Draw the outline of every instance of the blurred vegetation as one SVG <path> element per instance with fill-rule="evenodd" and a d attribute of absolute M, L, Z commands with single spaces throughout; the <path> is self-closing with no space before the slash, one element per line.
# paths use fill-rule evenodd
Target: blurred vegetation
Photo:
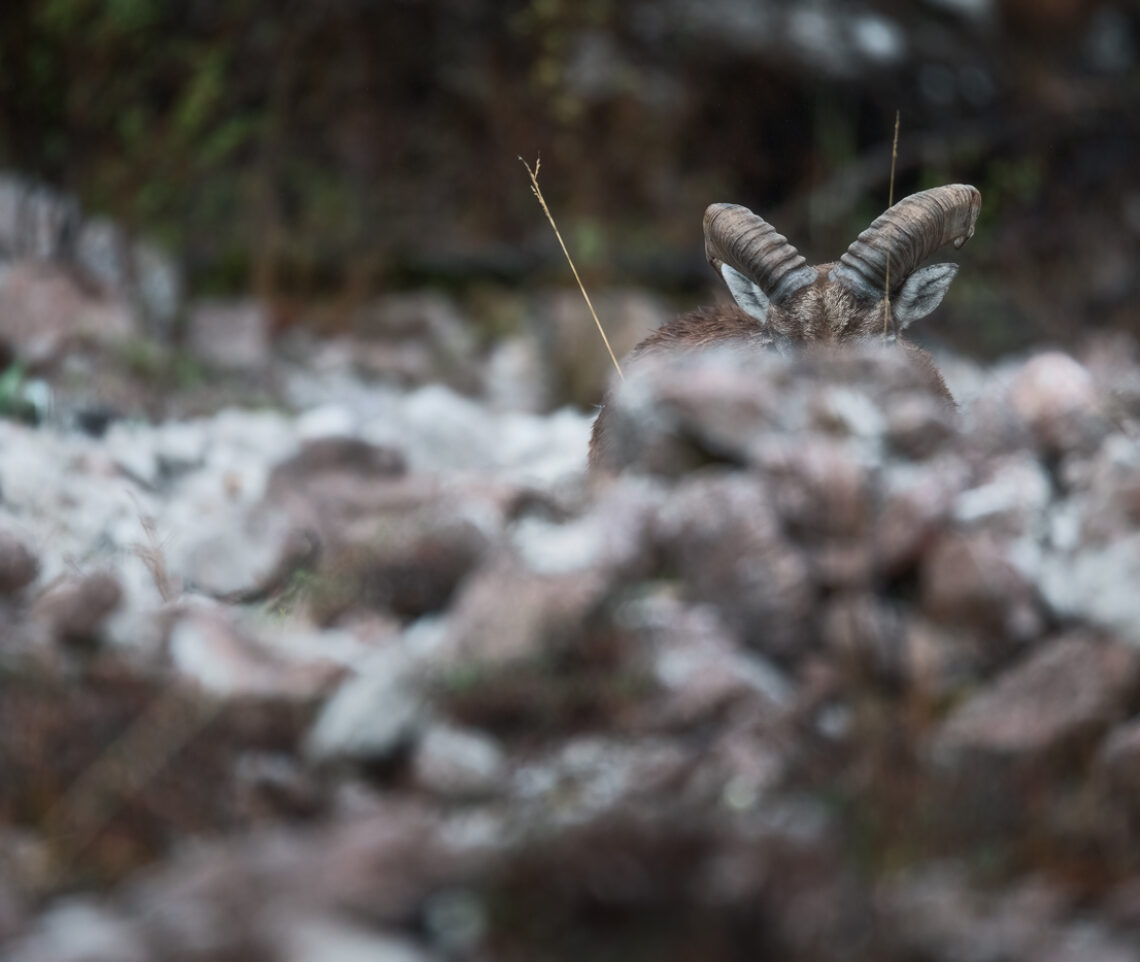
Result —
<path fill-rule="evenodd" d="M 562 260 L 529 191 L 517 155 L 543 159 L 543 188 L 589 284 L 641 283 L 690 295 L 709 281 L 700 252 L 699 215 L 711 200 L 737 200 L 762 211 L 814 259 L 832 259 L 885 203 L 894 112 L 903 112 L 896 195 L 950 180 L 971 180 L 984 190 L 983 232 L 963 256 L 980 285 L 1025 280 L 1022 310 L 1052 335 L 1086 321 L 1134 326 L 1136 283 L 1113 276 L 1093 295 L 1079 289 L 1113 251 L 1130 258 L 1140 235 L 1120 218 L 1140 222 L 1140 178 L 1134 162 L 1138 132 L 1140 11 L 1130 2 L 1043 5 L 993 0 L 986 22 L 951 13 L 947 4 L 875 0 L 858 8 L 821 6 L 816 38 L 762 47 L 765 33 L 729 30 L 693 7 L 656 0 L 83 0 L 9 0 L 0 7 L 0 162 L 79 194 L 84 206 L 158 238 L 180 254 L 194 292 L 254 291 L 281 301 L 321 293 L 358 299 L 385 287 L 564 280 Z M 903 52 L 852 65 L 819 46 L 849 34 L 837 18 L 857 16 Z M 792 17 L 794 6 L 757 0 L 717 0 L 722 15 Z M 1043 271 L 1071 297 L 1034 298 Z"/>

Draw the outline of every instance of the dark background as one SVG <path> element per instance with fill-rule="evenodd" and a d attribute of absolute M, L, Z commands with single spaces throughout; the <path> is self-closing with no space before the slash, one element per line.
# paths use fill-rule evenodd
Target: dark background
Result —
<path fill-rule="evenodd" d="M 445 288 L 463 300 L 493 290 L 565 283 L 567 270 L 517 157 L 542 158 L 541 183 L 589 286 L 638 285 L 671 295 L 680 307 L 707 299 L 712 279 L 701 256 L 700 213 L 713 200 L 753 206 L 815 261 L 832 260 L 887 202 L 894 112 L 902 114 L 895 196 L 943 182 L 970 181 L 984 194 L 983 217 L 935 335 L 977 355 L 990 356 L 1041 341 L 1071 343 L 1093 329 L 1140 329 L 1136 262 L 1140 239 L 1140 69 L 1140 3 L 1067 0 L 941 0 L 853 3 L 764 0 L 181 0 L 7 0 L 0 8 L 0 163 L 76 193 L 84 205 L 165 242 L 183 262 L 191 293 L 254 293 L 272 303 L 279 323 L 306 323 L 306 306 L 317 301 L 348 305 L 382 292 L 425 286 Z"/>

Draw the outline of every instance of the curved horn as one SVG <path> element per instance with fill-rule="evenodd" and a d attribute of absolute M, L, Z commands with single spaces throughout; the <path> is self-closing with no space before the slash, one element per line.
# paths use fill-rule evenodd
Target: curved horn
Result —
<path fill-rule="evenodd" d="M 814 281 L 817 273 L 788 241 L 761 217 L 740 205 L 720 203 L 707 207 L 703 220 L 707 258 L 718 274 L 725 263 L 755 282 L 773 303 L 779 303 L 796 291 Z"/>
<path fill-rule="evenodd" d="M 981 194 L 974 186 L 955 184 L 931 189 L 906 197 L 878 217 L 851 245 L 833 269 L 830 276 L 855 294 L 881 297 L 886 287 L 889 255 L 891 294 L 896 291 L 921 262 L 946 243 L 953 242 L 958 249 L 973 235 L 981 204 Z"/>

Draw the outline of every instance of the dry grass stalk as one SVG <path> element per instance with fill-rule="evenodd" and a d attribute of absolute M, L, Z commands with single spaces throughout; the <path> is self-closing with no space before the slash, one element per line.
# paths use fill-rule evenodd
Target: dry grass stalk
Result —
<path fill-rule="evenodd" d="M 155 698 L 116 742 L 111 745 L 77 778 L 46 819 L 47 836 L 50 841 L 55 877 L 63 877 L 68 864 L 95 841 L 128 799 L 140 792 L 210 721 L 224 705 L 224 699 L 207 697 L 184 688 L 171 687 Z"/>
<path fill-rule="evenodd" d="M 162 600 L 167 603 L 174 601 L 181 595 L 182 586 L 179 580 L 171 575 L 167 566 L 164 550 L 165 541 L 159 538 L 154 518 L 140 513 L 140 523 L 146 538 L 146 543 L 137 542 L 131 546 L 133 552 L 147 569 L 151 576 Z"/>
<path fill-rule="evenodd" d="M 896 108 L 896 115 L 891 160 L 891 165 L 889 185 L 888 210 L 893 206 L 893 193 L 897 160 L 900 116 L 900 111 Z M 884 309 L 884 337 L 889 337 L 890 305 L 890 257 L 886 258 L 886 266 Z"/>
<path fill-rule="evenodd" d="M 524 165 L 530 178 L 532 191 L 538 200 L 553 229 L 578 285 L 592 316 L 619 377 L 624 380 L 622 370 L 602 325 L 595 311 L 585 288 L 549 208 L 538 184 L 537 176 L 540 169 L 541 159 L 537 160 L 533 169 L 520 155 L 519 159 Z"/>

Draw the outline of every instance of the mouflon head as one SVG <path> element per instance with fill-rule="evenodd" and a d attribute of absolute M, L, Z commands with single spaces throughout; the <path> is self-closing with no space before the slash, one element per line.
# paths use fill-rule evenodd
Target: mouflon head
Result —
<path fill-rule="evenodd" d="M 763 218 L 736 204 L 713 204 L 704 215 L 706 254 L 712 267 L 723 277 L 736 303 L 768 333 L 772 341 L 838 341 L 886 333 L 894 336 L 938 307 L 959 268 L 949 263 L 919 266 L 938 249 L 949 242 L 960 248 L 973 234 L 981 203 L 980 191 L 969 185 L 948 185 L 909 196 L 887 210 L 865 229 L 837 262 L 814 267 Z"/>
<path fill-rule="evenodd" d="M 955 184 L 915 193 L 889 208 L 861 233 L 837 262 L 813 266 L 762 217 L 739 205 L 719 203 L 708 207 L 704 216 L 706 258 L 728 286 L 737 306 L 699 309 L 682 316 L 651 334 L 633 350 L 632 362 L 644 356 L 731 343 L 765 348 L 817 347 L 825 349 L 872 337 L 897 341 L 929 389 L 953 408 L 955 402 L 930 354 L 898 337 L 909 325 L 938 308 L 959 268 L 953 263 L 921 264 L 948 242 L 959 248 L 973 235 L 981 204 L 980 192 L 972 186 Z M 594 469 L 621 462 L 612 449 L 617 441 L 608 436 L 608 398 L 593 426 L 589 462 Z"/>

